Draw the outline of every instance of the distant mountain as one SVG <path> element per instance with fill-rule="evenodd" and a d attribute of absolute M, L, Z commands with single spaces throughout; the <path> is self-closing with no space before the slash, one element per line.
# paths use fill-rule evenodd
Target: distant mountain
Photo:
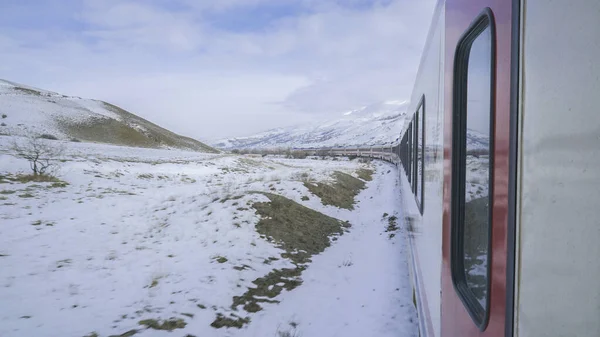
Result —
<path fill-rule="evenodd" d="M 293 148 L 311 148 L 341 146 L 373 145 L 393 142 L 399 137 L 406 114 L 406 102 L 396 101 L 386 101 L 346 112 L 340 118 L 321 123 L 314 123 L 296 126 L 272 129 L 252 136 L 224 139 L 211 143 L 215 147 L 225 149 L 238 149 Z"/>
<path fill-rule="evenodd" d="M 19 136 L 31 134 L 43 134 L 61 139 L 112 144 L 136 147 L 157 148 L 173 148 L 203 152 L 219 152 L 213 148 L 192 138 L 181 136 L 107 102 L 64 95 L 0 79 L 0 135 L 14 135 Z"/>
<path fill-rule="evenodd" d="M 470 150 L 480 149 L 483 150 L 489 150 L 489 138 L 488 136 L 484 134 L 471 129 L 467 129 L 467 149 Z"/>

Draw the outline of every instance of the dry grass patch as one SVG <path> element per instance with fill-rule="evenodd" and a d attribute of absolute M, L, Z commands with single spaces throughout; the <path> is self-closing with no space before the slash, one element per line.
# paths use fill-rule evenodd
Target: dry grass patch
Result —
<path fill-rule="evenodd" d="M 242 266 L 234 266 L 233 269 L 235 270 L 242 271 L 248 269 L 253 269 L 253 268 L 245 264 L 240 265 Z"/>
<path fill-rule="evenodd" d="M 221 256 L 216 256 L 212 258 L 217 262 L 222 264 L 223 263 L 227 262 L 229 260 L 225 257 Z"/>
<path fill-rule="evenodd" d="M 33 89 L 25 88 L 16 86 L 12 88 L 14 90 L 25 94 L 37 96 L 41 96 L 42 95 L 41 92 Z"/>
<path fill-rule="evenodd" d="M 284 290 L 290 291 L 302 284 L 301 274 L 305 269 L 312 255 L 320 253 L 331 244 L 331 237 L 336 237 L 342 234 L 349 224 L 323 214 L 301 205 L 294 201 L 278 195 L 269 193 L 256 192 L 264 195 L 269 198 L 269 202 L 256 202 L 252 206 L 261 217 L 256 227 L 257 232 L 286 251 L 282 256 L 291 260 L 295 264 L 294 268 L 275 269 L 268 274 L 253 281 L 255 287 L 249 288 L 242 296 L 233 296 L 232 310 L 237 310 L 240 304 L 246 312 L 256 312 L 262 310 L 260 303 L 279 303 L 274 298 Z M 228 317 L 218 312 L 216 319 L 211 325 L 216 328 L 227 327 L 240 328 L 250 320 L 236 316 Z M 269 263 L 277 258 L 273 257 L 264 261 Z"/>
<path fill-rule="evenodd" d="M 69 184 L 63 181 L 59 182 L 55 182 L 48 186 L 48 188 L 64 188 L 68 186 Z"/>
<path fill-rule="evenodd" d="M 302 205 L 294 201 L 278 195 L 269 193 L 261 193 L 269 198 L 270 202 L 256 202 L 252 206 L 262 218 L 255 227 L 257 231 L 281 246 L 284 249 L 290 253 L 306 252 L 309 255 L 317 254 L 321 252 L 326 248 L 330 246 L 330 236 L 342 234 L 345 223 L 337 219 L 325 215 Z M 300 259 L 298 255 L 295 263 L 304 263 L 309 261 Z"/>
<path fill-rule="evenodd" d="M 156 148 L 161 148 L 165 146 L 188 150 L 212 153 L 218 153 L 221 152 L 209 146 L 194 139 L 176 134 L 129 112 L 117 106 L 102 101 L 104 108 L 120 116 L 118 120 L 98 115 L 89 118 L 84 122 L 76 122 L 63 118 L 56 121 L 62 132 L 66 133 L 71 137 L 79 140 L 137 147 Z"/>
<path fill-rule="evenodd" d="M 5 174 L 0 174 L 0 183 L 10 183 L 14 181 L 15 179 L 13 175 L 9 173 Z"/>
<path fill-rule="evenodd" d="M 150 329 L 172 331 L 176 329 L 180 329 L 184 328 L 187 324 L 183 319 L 177 318 L 169 318 L 171 319 L 160 321 L 161 320 L 151 319 L 141 320 L 138 324 L 145 326 Z"/>
<path fill-rule="evenodd" d="M 13 175 L 9 174 L 0 176 L 2 182 L 10 183 L 14 182 L 23 183 L 28 183 L 32 182 L 41 183 L 53 183 L 49 185 L 44 185 L 48 188 L 64 188 L 70 184 L 54 176 L 47 174 L 21 174 Z M 0 191 L 0 194 L 11 194 L 10 191 Z M 40 185 L 31 185 L 28 187 L 43 187 Z"/>
<path fill-rule="evenodd" d="M 335 182 L 331 183 L 316 182 L 316 183 L 305 182 L 304 185 L 311 193 L 319 197 L 324 205 L 332 205 L 341 208 L 352 210 L 354 209 L 355 198 L 361 190 L 365 188 L 365 182 L 343 172 L 335 171 L 332 176 Z"/>
<path fill-rule="evenodd" d="M 31 174 L 27 175 L 17 175 L 15 179 L 13 180 L 21 183 L 36 182 L 43 182 L 62 183 L 66 184 L 67 183 L 51 175 L 43 174 Z"/>
<path fill-rule="evenodd" d="M 154 277 L 151 282 L 151 284 L 147 287 L 149 288 L 153 288 L 157 286 L 158 286 L 159 282 L 159 280 L 163 277 Z"/>
<path fill-rule="evenodd" d="M 238 316 L 234 314 L 230 314 L 229 318 L 218 312 L 216 320 L 211 323 L 212 328 L 217 328 L 227 327 L 229 328 L 234 327 L 240 329 L 246 324 L 250 322 L 250 318 L 247 317 L 243 318 Z"/>
<path fill-rule="evenodd" d="M 400 229 L 399 228 L 397 222 L 397 217 L 395 216 L 390 216 L 388 219 L 388 225 L 385 231 L 390 233 L 389 236 L 390 239 L 394 237 L 395 236 L 395 232 Z"/>
<path fill-rule="evenodd" d="M 356 170 L 356 173 L 360 179 L 364 180 L 365 181 L 372 181 L 372 177 L 374 173 L 374 171 L 370 169 L 363 168 Z"/>
<path fill-rule="evenodd" d="M 263 308 L 258 303 L 279 303 L 279 301 L 272 299 L 280 294 L 283 289 L 290 291 L 302 284 L 300 276 L 305 267 L 299 266 L 295 268 L 276 269 L 265 276 L 252 281 L 256 288 L 249 288 L 248 291 L 240 296 L 234 296 L 231 309 L 236 311 L 238 306 L 242 305 L 244 310 L 251 313 L 260 311 Z"/>

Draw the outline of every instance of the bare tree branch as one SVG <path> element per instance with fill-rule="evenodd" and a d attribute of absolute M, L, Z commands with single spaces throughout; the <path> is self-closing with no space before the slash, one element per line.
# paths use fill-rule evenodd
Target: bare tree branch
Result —
<path fill-rule="evenodd" d="M 20 141 L 14 138 L 12 145 L 12 149 L 18 157 L 20 157 L 29 161 L 30 167 L 34 175 L 44 175 L 57 168 L 65 149 L 63 145 L 49 140 L 45 140 L 35 135 L 31 135 Z"/>

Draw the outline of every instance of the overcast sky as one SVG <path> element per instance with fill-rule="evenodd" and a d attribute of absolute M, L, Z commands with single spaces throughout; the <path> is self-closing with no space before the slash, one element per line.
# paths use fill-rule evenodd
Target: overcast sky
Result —
<path fill-rule="evenodd" d="M 269 128 L 338 117 L 345 111 L 383 100 L 404 100 L 409 98 L 434 6 L 434 0 L 117 0 L 0 0 L 0 78 L 22 83 L 66 94 L 106 100 L 176 132 L 200 139 L 209 139 L 252 134 Z"/>

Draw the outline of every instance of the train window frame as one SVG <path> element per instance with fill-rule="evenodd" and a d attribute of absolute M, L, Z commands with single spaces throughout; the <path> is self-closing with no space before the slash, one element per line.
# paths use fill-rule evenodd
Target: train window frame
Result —
<path fill-rule="evenodd" d="M 404 140 L 403 154 L 404 162 L 404 167 L 405 173 L 408 172 L 408 133 L 405 133 Z"/>
<path fill-rule="evenodd" d="M 413 155 L 413 161 L 412 165 L 413 165 L 412 171 L 413 177 L 413 185 L 412 192 L 416 199 L 416 195 L 418 187 L 418 145 L 419 134 L 418 115 L 418 109 L 413 115 L 413 149 L 412 147 Z"/>
<path fill-rule="evenodd" d="M 403 154 L 403 159 L 404 171 L 405 173 L 408 172 L 408 166 L 407 168 L 408 162 L 408 135 L 406 132 L 404 135 Z"/>
<path fill-rule="evenodd" d="M 414 115 L 411 120 L 411 129 L 410 133 L 411 141 L 411 147 L 410 151 L 411 155 L 411 169 L 410 167 L 411 173 L 411 190 L 414 194 L 414 183 L 415 185 L 414 176 L 414 167 L 415 155 L 414 150 L 416 139 L 414 136 L 415 128 L 415 124 Z"/>
<path fill-rule="evenodd" d="M 485 330 L 489 322 L 491 294 L 491 253 L 493 209 L 493 200 L 494 152 L 495 102 L 496 74 L 496 31 L 493 13 L 490 8 L 485 8 L 469 26 L 458 42 L 455 51 L 453 75 L 453 97 L 452 143 L 451 216 L 451 278 L 455 290 L 474 323 L 481 332 Z M 488 241 L 486 273 L 486 294 L 485 305 L 483 309 L 467 283 L 464 268 L 464 242 L 465 176 L 466 166 L 462 164 L 467 159 L 463 149 L 466 145 L 466 136 L 467 82 L 470 51 L 473 43 L 488 27 L 490 31 L 490 96 L 489 145 L 488 200 L 489 204 L 488 217 Z"/>
<path fill-rule="evenodd" d="M 420 130 L 420 135 L 418 130 L 417 133 L 417 140 L 415 148 L 416 159 L 415 162 L 415 178 L 416 184 L 414 193 L 417 206 L 422 216 L 424 213 L 424 206 L 425 178 L 424 180 L 425 172 L 425 112 L 426 110 L 425 95 L 422 95 L 418 105 L 415 111 L 416 129 Z M 421 171 L 419 176 L 419 161 L 421 164 Z M 419 183 L 421 187 L 421 192 L 419 196 Z M 420 150 L 421 154 L 419 158 L 418 154 Z"/>
<path fill-rule="evenodd" d="M 413 134 L 412 127 L 413 125 L 411 120 L 407 129 L 407 133 L 408 137 L 407 142 L 407 158 L 408 156 L 407 164 L 407 168 L 408 172 L 406 172 L 407 174 L 408 181 L 411 187 L 411 192 L 413 183 L 412 178 L 412 164 L 413 154 L 412 149 L 413 137 L 412 132 Z"/>

